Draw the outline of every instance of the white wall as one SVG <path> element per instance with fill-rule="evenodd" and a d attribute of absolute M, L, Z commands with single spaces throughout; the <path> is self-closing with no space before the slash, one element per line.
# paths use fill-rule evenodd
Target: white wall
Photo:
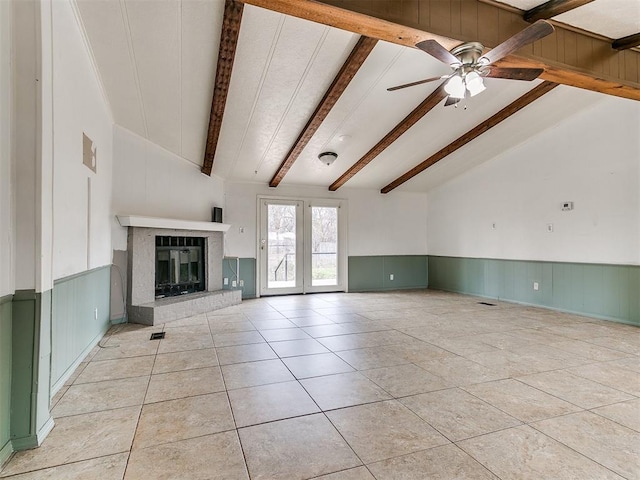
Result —
<path fill-rule="evenodd" d="M 225 255 L 230 256 L 256 258 L 257 220 L 257 195 L 291 198 L 323 198 L 346 199 L 348 203 L 348 256 L 426 254 L 427 237 L 425 216 L 426 208 L 426 194 L 395 192 L 391 194 L 383 195 L 376 190 L 341 189 L 336 192 L 330 192 L 326 188 L 314 187 L 298 187 L 280 186 L 276 189 L 261 184 L 239 183 L 227 182 L 225 186 L 224 223 L 233 225 L 225 236 Z M 244 233 L 240 233 L 239 228 L 244 227 Z"/>
<path fill-rule="evenodd" d="M 223 202 L 223 183 L 219 178 L 202 174 L 198 166 L 117 125 L 113 131 L 114 157 L 113 214 L 127 214 L 204 221 L 211 221 L 211 211 L 213 206 L 221 206 Z M 113 250 L 126 250 L 126 228 L 119 227 L 114 219 Z"/>
<path fill-rule="evenodd" d="M 35 289 L 36 253 L 35 239 L 36 235 L 36 150 L 37 138 L 36 134 L 38 109 L 37 100 L 38 51 L 36 27 L 38 21 L 35 1 L 22 2 L 11 2 L 12 18 L 12 58 L 13 66 L 12 79 L 13 85 L 12 94 L 13 110 L 11 142 L 13 193 L 15 224 L 14 238 L 15 242 L 14 259 L 15 263 L 15 289 Z"/>
<path fill-rule="evenodd" d="M 640 103 L 603 95 L 601 101 L 500 156 L 463 174 L 428 193 L 428 250 L 431 255 L 640 265 Z M 561 212 L 561 202 L 574 201 L 575 210 Z M 553 224 L 553 233 L 547 232 L 547 224 Z"/>
<path fill-rule="evenodd" d="M 11 166 L 11 78 L 11 6 L 10 2 L 0 2 L 0 297 L 14 293 L 13 238 L 14 225 L 12 194 L 13 190 L 13 170 Z"/>
<path fill-rule="evenodd" d="M 111 201 L 112 179 L 112 119 L 77 19 L 70 1 L 52 1 L 53 126 L 53 274 L 56 279 L 111 263 Z M 92 139 L 96 150 L 97 166 L 96 173 L 83 164 L 83 132 Z"/>

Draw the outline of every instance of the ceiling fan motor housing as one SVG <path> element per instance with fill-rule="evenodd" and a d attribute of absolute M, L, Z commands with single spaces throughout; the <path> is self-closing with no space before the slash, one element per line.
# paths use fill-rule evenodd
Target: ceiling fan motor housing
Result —
<path fill-rule="evenodd" d="M 452 55 L 458 58 L 463 66 L 475 66 L 478 62 L 482 55 L 484 47 L 481 43 L 477 42 L 469 42 L 458 46 L 454 48 L 450 51 Z"/>

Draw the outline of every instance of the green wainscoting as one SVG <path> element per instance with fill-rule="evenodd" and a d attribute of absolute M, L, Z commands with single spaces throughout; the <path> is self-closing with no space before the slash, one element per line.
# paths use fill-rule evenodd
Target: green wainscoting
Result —
<path fill-rule="evenodd" d="M 12 452 L 10 423 L 11 401 L 12 361 L 12 307 L 13 295 L 0 297 L 0 467 L 6 461 Z"/>
<path fill-rule="evenodd" d="M 545 307 L 610 320 L 640 325 L 640 266 L 531 261 L 429 256 L 428 260 L 429 282 L 431 288 L 457 292 Z M 534 290 L 533 283 L 538 282 L 539 290 Z"/>
<path fill-rule="evenodd" d="M 427 288 L 428 284 L 428 260 L 426 255 L 397 255 L 395 256 L 349 256 L 348 261 L 348 288 L 350 292 L 378 291 L 402 289 Z M 395 279 L 390 280 L 391 273 Z"/>
<path fill-rule="evenodd" d="M 239 279 L 244 282 L 242 298 L 256 298 L 256 258 L 240 258 L 239 260 L 240 264 Z"/>
<path fill-rule="evenodd" d="M 51 337 L 52 346 L 51 359 L 51 394 L 55 393 L 63 384 L 90 350 L 94 347 L 110 326 L 110 266 L 104 266 L 61 279 L 54 282 L 52 306 Z"/>
<path fill-rule="evenodd" d="M 34 374 L 37 368 L 37 353 L 36 349 L 39 341 L 37 321 L 39 317 L 41 295 L 32 290 L 19 290 L 14 293 L 12 305 L 12 325 L 11 332 L 12 336 L 11 357 L 11 412 L 10 427 L 13 449 L 17 450 L 36 447 L 37 441 L 35 415 L 36 379 Z"/>
<path fill-rule="evenodd" d="M 256 298 L 256 258 L 225 257 L 223 260 L 223 279 L 228 278 L 228 285 L 225 285 L 223 280 L 223 289 L 233 289 L 232 284 L 233 280 L 237 282 L 236 288 L 242 288 L 242 299 Z M 244 286 L 239 286 L 241 280 Z"/>

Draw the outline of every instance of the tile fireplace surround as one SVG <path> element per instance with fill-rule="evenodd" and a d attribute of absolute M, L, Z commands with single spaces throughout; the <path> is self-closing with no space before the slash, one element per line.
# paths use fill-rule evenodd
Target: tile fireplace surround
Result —
<path fill-rule="evenodd" d="M 127 256 L 127 312 L 129 322 L 150 325 L 162 323 L 241 303 L 241 290 L 222 290 L 223 232 L 228 231 L 229 225 L 219 223 L 186 221 L 148 217 L 118 216 L 118 220 L 123 227 L 128 227 Z M 204 256 L 205 291 L 185 295 L 155 299 L 156 236 L 200 237 L 205 239 Z"/>

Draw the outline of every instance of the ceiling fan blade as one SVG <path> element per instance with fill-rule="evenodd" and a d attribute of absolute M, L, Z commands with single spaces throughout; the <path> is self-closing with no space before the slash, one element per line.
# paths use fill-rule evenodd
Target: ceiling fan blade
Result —
<path fill-rule="evenodd" d="M 541 68 L 510 68 L 494 67 L 492 66 L 488 68 L 488 72 L 482 76 L 494 78 L 499 78 L 515 80 L 531 81 L 539 77 L 545 70 Z"/>
<path fill-rule="evenodd" d="M 388 88 L 387 91 L 394 91 L 405 88 L 418 85 L 445 78 L 449 77 L 447 76 L 440 76 L 436 77 L 433 77 L 413 82 L 393 87 Z"/>
<path fill-rule="evenodd" d="M 544 20 L 539 20 L 534 23 L 491 50 L 479 59 L 479 63 L 490 64 L 504 57 L 514 51 L 526 45 L 542 38 L 550 34 L 554 31 L 554 27 L 548 22 Z"/>
<path fill-rule="evenodd" d="M 416 47 L 425 52 L 429 54 L 435 58 L 448 65 L 460 65 L 459 59 L 452 54 L 444 47 L 434 40 L 427 40 L 416 43 Z"/>
<path fill-rule="evenodd" d="M 462 100 L 458 98 L 454 98 L 450 96 L 448 96 L 446 101 L 444 105 L 445 107 L 457 104 L 458 103 Z"/>

